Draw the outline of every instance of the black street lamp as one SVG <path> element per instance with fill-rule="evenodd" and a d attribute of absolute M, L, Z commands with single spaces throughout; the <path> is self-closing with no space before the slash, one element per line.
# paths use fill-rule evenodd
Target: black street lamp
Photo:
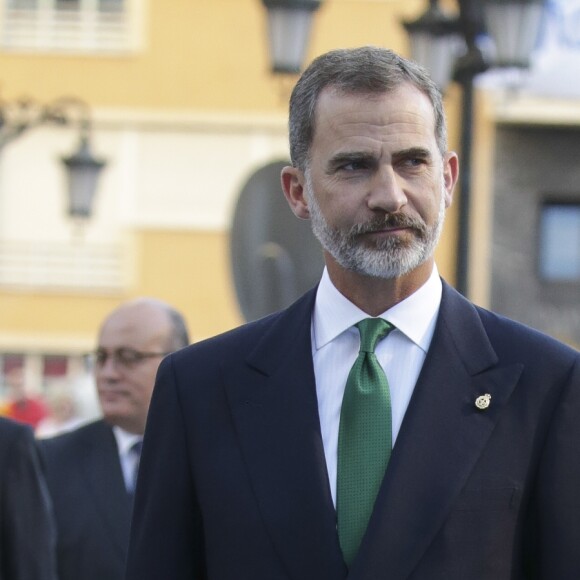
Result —
<path fill-rule="evenodd" d="M 88 219 L 92 213 L 92 204 L 97 185 L 98 178 L 106 162 L 93 157 L 90 148 L 91 124 L 90 110 L 87 104 L 75 97 L 63 97 L 43 105 L 29 99 L 21 99 L 11 102 L 0 100 L 0 150 L 5 146 L 30 129 L 46 124 L 68 125 L 78 122 L 80 133 L 80 141 L 78 150 L 68 157 L 62 159 L 68 174 L 68 215 L 73 218 Z"/>
<path fill-rule="evenodd" d="M 403 23 L 409 35 L 410 40 L 411 58 L 430 71 L 435 82 L 444 90 L 453 79 L 462 86 L 462 107 L 460 144 L 461 156 L 461 177 L 459 185 L 459 208 L 458 241 L 456 263 L 456 287 L 463 295 L 468 295 L 469 251 L 469 230 L 471 191 L 471 163 L 473 136 L 474 78 L 491 67 L 507 67 L 528 68 L 532 51 L 537 41 L 546 0 L 457 0 L 459 11 L 458 16 L 452 16 L 440 10 L 438 0 L 431 0 L 427 11 L 415 21 Z"/>
<path fill-rule="evenodd" d="M 268 11 L 268 22 L 271 69 L 274 74 L 298 74 L 302 69 L 309 41 L 313 15 L 322 3 L 322 0 L 261 0 Z"/>
<path fill-rule="evenodd" d="M 430 0 L 428 9 L 416 20 L 402 23 L 409 36 L 411 57 L 417 62 L 426 67 L 435 83 L 441 88 L 446 87 L 452 76 L 454 62 L 465 42 L 460 30 L 458 18 L 441 9 L 437 0 Z"/>

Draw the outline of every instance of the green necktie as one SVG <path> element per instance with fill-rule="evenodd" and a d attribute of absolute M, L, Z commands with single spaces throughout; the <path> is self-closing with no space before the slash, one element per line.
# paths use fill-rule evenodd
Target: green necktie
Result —
<path fill-rule="evenodd" d="M 348 376 L 342 403 L 338 444 L 337 501 L 338 533 L 345 562 L 350 566 L 356 555 L 370 518 L 378 491 L 390 457 L 392 444 L 391 409 L 389 388 L 386 376 L 374 353 L 375 345 L 390 332 L 394 327 L 381 318 L 368 318 L 357 324 L 360 334 L 360 352 Z"/>

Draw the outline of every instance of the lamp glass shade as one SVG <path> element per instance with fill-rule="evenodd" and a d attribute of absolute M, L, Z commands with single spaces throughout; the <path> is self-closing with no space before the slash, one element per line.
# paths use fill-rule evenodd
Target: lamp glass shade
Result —
<path fill-rule="evenodd" d="M 428 32 L 422 31 L 417 31 L 409 34 L 410 42 L 410 50 L 411 58 L 426 69 L 433 80 L 443 92 L 451 81 L 454 65 L 458 56 L 465 51 L 465 42 L 459 33 L 454 33 L 443 35 L 434 35 Z"/>
<path fill-rule="evenodd" d="M 520 0 L 486 0 L 484 10 L 487 30 L 494 42 L 495 48 L 495 57 L 494 66 L 528 68 L 530 61 L 530 56 L 537 42 L 540 30 L 545 3 L 541 0 L 524 1 Z"/>
<path fill-rule="evenodd" d="M 268 21 L 271 65 L 273 73 L 298 74 L 302 69 L 309 41 L 313 15 L 313 9 L 306 7 L 290 7 L 282 5 L 268 7 Z"/>
<path fill-rule="evenodd" d="M 95 159 L 90 152 L 87 138 L 83 139 L 81 143 L 78 151 L 69 157 L 61 159 L 67 168 L 69 186 L 68 193 L 69 207 L 68 212 L 71 217 L 89 218 L 92 213 L 92 205 L 97 185 L 98 178 L 102 169 L 105 165 L 105 162 Z"/>

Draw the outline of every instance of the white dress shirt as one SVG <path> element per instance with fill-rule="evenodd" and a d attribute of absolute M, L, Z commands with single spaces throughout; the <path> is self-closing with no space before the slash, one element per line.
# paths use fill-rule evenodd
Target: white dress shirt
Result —
<path fill-rule="evenodd" d="M 133 445 L 138 442 L 142 441 L 142 436 L 128 432 L 115 425 L 112 429 L 116 439 L 120 462 L 122 470 L 126 488 L 128 492 L 133 492 L 135 472 L 138 460 L 138 458 L 132 450 Z"/>
<path fill-rule="evenodd" d="M 311 326 L 313 358 L 320 423 L 333 502 L 336 506 L 337 451 L 341 405 L 348 374 L 358 355 L 360 340 L 359 331 L 353 326 L 369 316 L 352 303 L 335 288 L 325 268 L 317 293 Z M 394 330 L 377 344 L 375 353 L 386 374 L 390 389 L 392 416 L 392 440 L 394 445 L 408 405 L 432 338 L 441 301 L 442 285 L 436 266 L 425 284 L 413 294 L 379 316 L 395 326 Z"/>

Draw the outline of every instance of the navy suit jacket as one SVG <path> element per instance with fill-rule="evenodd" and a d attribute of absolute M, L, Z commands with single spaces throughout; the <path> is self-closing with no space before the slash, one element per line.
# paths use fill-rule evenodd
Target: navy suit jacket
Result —
<path fill-rule="evenodd" d="M 129 535 L 132 502 L 125 487 L 115 438 L 111 427 L 103 421 L 99 420 L 67 433 L 40 442 L 46 465 L 48 485 L 53 501 L 58 533 L 57 552 L 59 580 L 123 580 Z"/>
<path fill-rule="evenodd" d="M 42 473 L 42 467 L 31 427 L 0 417 L 0 580 L 56 580 L 56 536 L 48 492 Z"/>
<path fill-rule="evenodd" d="M 580 354 L 548 337 L 474 306 L 445 284 L 435 334 L 402 425 L 359 553 L 348 571 L 341 556 L 320 431 L 311 348 L 311 316 L 315 294 L 313 290 L 287 310 L 187 348 L 168 357 L 160 367 L 144 440 L 126 580 L 451 580 L 580 579 Z M 491 394 L 490 407 L 479 411 L 474 402 L 482 394 Z"/>

